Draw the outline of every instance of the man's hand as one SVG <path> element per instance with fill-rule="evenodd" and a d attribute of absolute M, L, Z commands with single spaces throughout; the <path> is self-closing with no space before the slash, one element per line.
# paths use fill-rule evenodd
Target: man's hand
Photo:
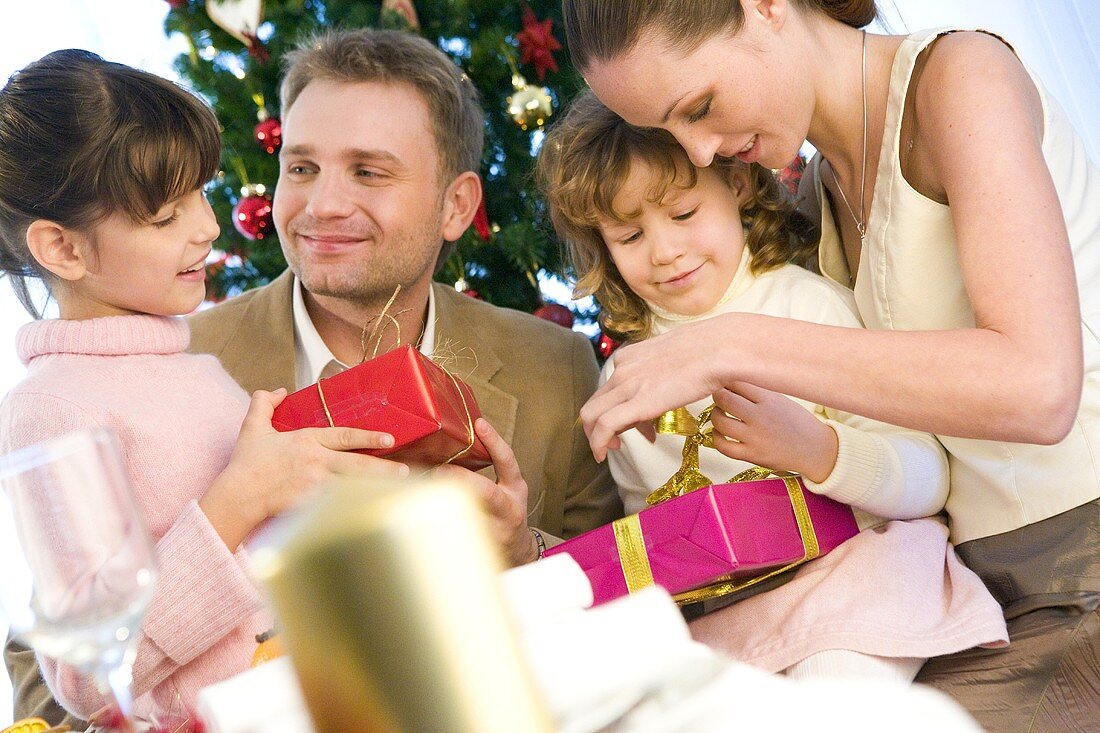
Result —
<path fill-rule="evenodd" d="M 462 467 L 449 464 L 436 468 L 435 475 L 457 479 L 472 487 L 480 498 L 488 516 L 491 533 L 500 546 L 507 563 L 513 567 L 538 559 L 538 546 L 527 525 L 528 486 L 521 473 L 513 451 L 507 443 L 484 418 L 478 418 L 474 425 L 475 433 L 485 446 L 493 462 L 497 478 L 495 484 L 491 479 Z"/>

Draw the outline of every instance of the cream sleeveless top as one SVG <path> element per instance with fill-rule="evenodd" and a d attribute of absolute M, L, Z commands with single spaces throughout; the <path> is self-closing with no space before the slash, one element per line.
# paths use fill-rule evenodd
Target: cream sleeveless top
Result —
<path fill-rule="evenodd" d="M 938 436 L 950 455 L 951 488 L 947 502 L 952 542 L 959 543 L 1009 531 L 1064 512 L 1100 496 L 1100 226 L 1100 172 L 1087 158 L 1085 148 L 1060 107 L 1032 74 L 1042 102 L 1044 117 L 1043 152 L 1065 215 L 1080 294 L 1084 356 L 1084 383 L 1079 413 L 1069 435 L 1056 446 L 1044 446 Z M 914 33 L 903 42 L 894 58 L 882 148 L 866 236 L 854 288 L 857 307 L 868 329 L 931 330 L 974 327 L 975 321 L 959 267 L 950 208 L 919 194 L 902 175 L 899 153 L 902 111 L 917 55 L 933 41 L 951 28 Z M 823 205 L 819 265 L 823 274 L 841 284 L 849 283 L 849 270 L 829 207 Z M 825 200 L 819 173 L 820 160 L 815 158 L 811 170 L 820 202 Z"/>

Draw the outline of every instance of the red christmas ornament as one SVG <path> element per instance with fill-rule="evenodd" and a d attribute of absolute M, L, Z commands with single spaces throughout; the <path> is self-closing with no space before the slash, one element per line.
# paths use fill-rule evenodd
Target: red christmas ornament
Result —
<path fill-rule="evenodd" d="M 596 346 L 598 352 L 603 359 L 609 358 L 614 351 L 618 348 L 619 343 L 603 333 L 600 333 Z"/>
<path fill-rule="evenodd" d="M 533 315 L 543 319 L 557 324 L 566 328 L 572 328 L 574 320 L 573 313 L 566 306 L 556 303 L 548 303 L 541 306 L 534 311 Z"/>
<path fill-rule="evenodd" d="M 523 14 L 523 30 L 516 35 L 521 53 L 521 64 L 532 64 L 535 68 L 538 79 L 542 82 L 548 70 L 558 72 L 558 66 L 552 52 L 562 49 L 562 45 L 552 34 L 553 19 L 549 18 L 539 21 L 531 8 L 525 4 Z"/>
<path fill-rule="evenodd" d="M 262 239 L 273 230 L 273 224 L 271 198 L 264 193 L 262 188 L 256 187 L 246 187 L 242 192 L 242 196 L 232 210 L 233 223 L 235 227 L 242 235 L 251 240 L 257 240 Z"/>
<path fill-rule="evenodd" d="M 491 235 L 491 231 L 484 199 L 483 197 L 475 214 L 472 225 L 480 238 L 484 241 L 488 241 Z"/>
<path fill-rule="evenodd" d="M 281 146 L 282 138 L 281 122 L 278 118 L 270 117 L 266 117 L 258 123 L 254 129 L 254 135 L 255 139 L 261 148 L 269 154 L 275 154 Z"/>
<path fill-rule="evenodd" d="M 184 8 L 188 3 L 188 0 L 166 0 L 169 5 L 174 9 Z"/>

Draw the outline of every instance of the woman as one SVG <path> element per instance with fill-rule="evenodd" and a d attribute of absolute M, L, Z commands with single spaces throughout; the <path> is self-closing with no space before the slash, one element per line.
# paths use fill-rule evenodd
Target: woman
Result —
<path fill-rule="evenodd" d="M 565 27 L 575 63 L 601 100 L 631 123 L 668 129 L 698 166 L 724 155 L 777 168 L 788 164 L 806 138 L 820 151 L 803 183 L 808 202 L 824 201 L 817 264 L 826 276 L 853 288 L 867 330 L 845 329 L 748 314 L 728 314 L 618 351 L 615 374 L 581 411 L 597 459 L 617 445 L 617 433 L 712 393 L 722 412 L 713 420 L 718 433 L 735 433 L 736 416 L 753 408 L 737 389 L 744 382 L 940 436 L 949 453 L 953 479 L 948 504 L 953 542 L 1003 605 L 1013 643 L 1007 650 L 979 650 L 932 661 L 918 678 L 955 694 L 990 730 L 1083 730 L 1100 718 L 1100 472 L 1089 446 L 1100 445 L 1100 338 L 1100 176 L 1063 114 L 1002 40 L 984 33 L 916 34 L 910 37 L 870 36 L 859 30 L 876 16 L 872 0 L 652 0 L 632 3 L 564 0 Z"/>

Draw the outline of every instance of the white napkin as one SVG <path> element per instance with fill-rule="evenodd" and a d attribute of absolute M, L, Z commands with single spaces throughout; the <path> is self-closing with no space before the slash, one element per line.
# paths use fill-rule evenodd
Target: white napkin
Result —
<path fill-rule="evenodd" d="M 592 590 L 581 570 L 568 555 L 562 554 L 502 574 L 504 594 L 520 629 L 521 641 L 536 682 L 560 733 L 716 733 L 739 730 L 813 730 L 817 733 L 850 733 L 882 731 L 980 733 L 981 729 L 957 704 L 931 688 L 857 679 L 795 681 L 741 664 L 693 641 L 677 606 L 666 591 L 656 586 L 589 610 Z"/>
<path fill-rule="evenodd" d="M 315 733 L 313 725 L 289 657 L 285 656 L 255 667 L 227 680 L 205 687 L 198 693 L 196 713 L 210 733 Z"/>

